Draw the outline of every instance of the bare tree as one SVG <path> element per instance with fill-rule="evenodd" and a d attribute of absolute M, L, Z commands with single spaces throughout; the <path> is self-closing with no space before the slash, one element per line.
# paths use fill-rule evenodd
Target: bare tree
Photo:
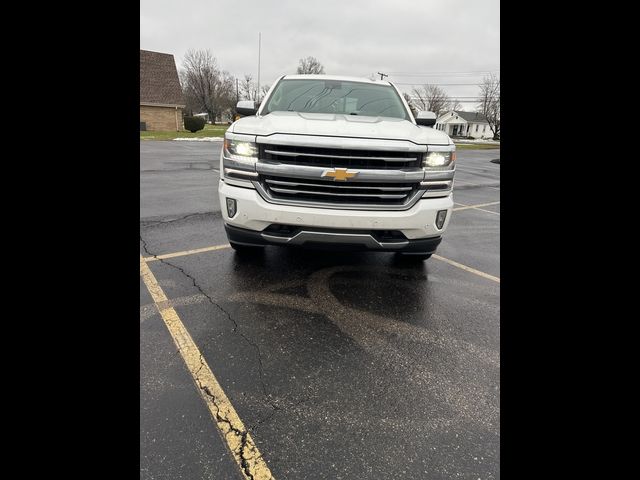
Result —
<path fill-rule="evenodd" d="M 179 73 L 180 81 L 184 95 L 185 103 L 184 115 L 191 116 L 198 113 L 202 113 L 207 110 L 202 107 L 202 102 L 193 95 L 188 93 L 188 89 L 186 87 L 188 80 L 186 71 L 180 68 Z"/>
<path fill-rule="evenodd" d="M 270 86 L 268 85 L 263 85 L 261 88 L 261 95 L 259 101 L 259 103 L 261 103 L 263 99 L 264 99 L 270 88 Z"/>
<path fill-rule="evenodd" d="M 448 106 L 449 107 L 445 110 L 450 111 L 455 111 L 462 110 L 462 104 L 456 99 L 451 99 Z"/>
<path fill-rule="evenodd" d="M 415 107 L 411 96 L 405 92 L 405 93 L 402 94 L 403 97 L 409 106 L 415 118 L 417 111 L 416 107 Z"/>
<path fill-rule="evenodd" d="M 451 110 L 451 100 L 441 88 L 435 85 L 427 85 L 429 84 L 418 87 L 414 87 L 412 90 L 414 105 L 418 110 L 424 110 L 434 112 L 438 116 L 439 116 L 446 111 Z"/>
<path fill-rule="evenodd" d="M 221 71 L 215 58 L 209 50 L 195 50 L 191 49 L 185 54 L 180 75 L 188 111 L 207 112 L 210 119 L 213 123 L 219 115 L 233 107 L 236 99 L 235 79 L 226 71 Z"/>
<path fill-rule="evenodd" d="M 324 74 L 324 67 L 315 57 L 309 56 L 299 60 L 299 64 L 297 68 L 297 74 Z"/>
<path fill-rule="evenodd" d="M 480 84 L 480 104 L 477 110 L 486 117 L 495 140 L 500 138 L 500 79 L 493 73 L 484 78 L 482 84 Z"/>
<path fill-rule="evenodd" d="M 243 100 L 251 100 L 255 101 L 257 97 L 257 92 L 256 85 L 253 81 L 252 75 L 248 74 L 249 75 L 245 74 L 243 79 L 240 84 L 240 89 Z"/>
<path fill-rule="evenodd" d="M 240 88 L 242 96 L 244 100 L 251 100 L 259 104 L 263 100 L 270 88 L 270 86 L 262 85 L 258 94 L 257 84 L 253 80 L 252 75 L 244 74 L 244 80 L 240 84 Z"/>

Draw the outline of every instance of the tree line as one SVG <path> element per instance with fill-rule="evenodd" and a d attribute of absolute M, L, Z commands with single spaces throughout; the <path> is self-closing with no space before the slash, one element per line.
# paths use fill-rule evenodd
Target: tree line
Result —
<path fill-rule="evenodd" d="M 191 115 L 195 113 L 206 112 L 211 120 L 218 119 L 226 112 L 232 112 L 238 100 L 252 100 L 259 104 L 269 90 L 269 86 L 257 85 L 251 74 L 245 74 L 242 79 L 236 78 L 218 66 L 217 60 L 209 50 L 191 50 L 185 54 L 180 72 L 180 77 L 186 104 L 185 113 Z M 449 97 L 443 89 L 436 85 L 426 84 L 412 89 L 412 96 L 404 92 L 403 96 L 414 113 L 421 110 L 433 111 L 438 116 L 448 111 L 461 109 L 461 104 L 454 98 Z M 495 139 L 500 137 L 500 78 L 493 74 L 484 78 L 480 86 L 479 105 L 477 111 L 486 117 Z M 325 74 L 324 67 L 315 57 L 300 58 L 296 73 L 301 74 Z"/>
<path fill-rule="evenodd" d="M 412 95 L 405 93 L 403 95 L 414 114 L 418 111 L 430 111 L 435 113 L 438 117 L 443 114 L 449 111 L 461 109 L 461 104 L 454 98 L 449 97 L 444 90 L 436 85 L 427 84 L 412 88 Z M 488 76 L 484 77 L 482 81 L 479 85 L 480 93 L 479 92 L 477 112 L 485 116 L 495 139 L 500 137 L 500 81 L 499 77 L 492 73 Z"/>
<path fill-rule="evenodd" d="M 217 60 L 210 50 L 197 50 L 191 49 L 185 54 L 179 74 L 186 105 L 185 114 L 190 116 L 196 113 L 207 113 L 211 120 L 218 119 L 225 113 L 232 112 L 238 100 L 252 100 L 259 104 L 271 86 L 258 86 L 251 74 L 245 74 L 242 79 L 235 77 L 219 66 Z M 296 74 L 324 74 L 324 66 L 315 58 L 310 56 L 299 60 Z"/>

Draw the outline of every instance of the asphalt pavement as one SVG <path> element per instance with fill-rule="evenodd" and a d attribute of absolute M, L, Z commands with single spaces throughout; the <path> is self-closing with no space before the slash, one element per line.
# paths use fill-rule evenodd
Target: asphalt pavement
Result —
<path fill-rule="evenodd" d="M 140 219 L 141 255 L 147 259 L 149 268 L 258 447 L 273 476 L 278 479 L 499 479 L 500 425 L 499 313 L 500 291 L 500 165 L 490 161 L 501 157 L 499 150 L 458 150 L 453 217 L 435 256 L 421 264 L 406 262 L 391 253 L 335 253 L 267 247 L 262 255 L 243 257 L 227 247 L 217 194 L 220 142 L 140 141 Z M 140 298 L 140 477 L 145 479 L 244 478 L 237 465 L 146 286 L 141 279 Z"/>

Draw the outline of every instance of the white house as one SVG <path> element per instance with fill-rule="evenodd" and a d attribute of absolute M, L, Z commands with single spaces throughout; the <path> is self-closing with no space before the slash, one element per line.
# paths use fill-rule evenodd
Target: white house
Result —
<path fill-rule="evenodd" d="M 441 130 L 451 136 L 460 136 L 478 138 L 485 138 L 489 139 L 493 138 L 493 134 L 490 128 L 485 116 L 479 113 L 474 112 L 456 111 L 449 111 L 438 117 L 434 128 Z"/>

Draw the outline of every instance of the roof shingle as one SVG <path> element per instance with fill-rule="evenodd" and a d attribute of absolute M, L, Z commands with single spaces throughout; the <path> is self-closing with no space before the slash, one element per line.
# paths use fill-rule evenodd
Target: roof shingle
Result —
<path fill-rule="evenodd" d="M 184 106 L 183 95 L 173 55 L 164 53 L 140 50 L 140 103 L 163 104 Z"/>
<path fill-rule="evenodd" d="M 458 111 L 454 111 L 457 115 L 463 119 L 468 122 L 479 123 L 488 123 L 486 117 L 482 114 L 475 112 Z"/>

